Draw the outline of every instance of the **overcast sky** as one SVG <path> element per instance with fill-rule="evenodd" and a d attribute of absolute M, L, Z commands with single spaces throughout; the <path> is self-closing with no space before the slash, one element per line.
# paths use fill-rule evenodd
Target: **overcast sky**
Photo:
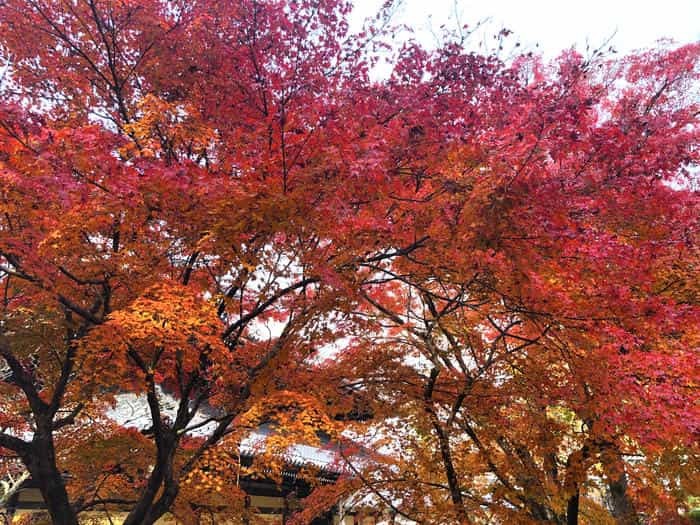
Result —
<path fill-rule="evenodd" d="M 587 41 L 596 48 L 614 33 L 611 43 L 619 52 L 628 52 L 636 49 L 653 46 L 658 39 L 671 38 L 680 43 L 700 41 L 700 0 L 577 0 L 458 0 L 461 23 L 472 25 L 488 17 L 491 21 L 487 30 L 492 34 L 503 26 L 515 32 L 511 38 L 521 42 L 523 48 L 542 51 L 546 56 L 553 57 L 563 49 L 576 45 L 579 50 L 584 51 Z M 451 0 L 404 0 L 395 20 L 415 28 L 421 41 L 427 43 L 435 39 L 431 36 L 430 27 L 436 28 L 445 23 L 454 25 L 455 2 Z M 355 0 L 354 22 L 375 13 L 384 0 Z M 483 34 L 473 40 L 483 40 Z"/>

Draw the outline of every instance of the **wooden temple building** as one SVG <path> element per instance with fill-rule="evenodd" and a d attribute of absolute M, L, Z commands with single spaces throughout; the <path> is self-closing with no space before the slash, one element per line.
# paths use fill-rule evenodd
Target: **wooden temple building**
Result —
<path fill-rule="evenodd" d="M 281 481 L 278 475 L 276 480 L 243 476 L 239 480 L 239 486 L 247 494 L 245 504 L 251 511 L 253 517 L 247 521 L 251 525 L 259 525 L 285 524 L 303 499 L 309 495 L 312 489 L 311 484 L 299 475 L 300 470 L 312 463 L 317 477 L 315 483 L 326 484 L 335 483 L 341 472 L 329 459 L 329 450 L 302 445 L 286 464 L 282 473 Z M 35 525 L 49 525 L 42 496 L 32 479 L 27 479 L 22 485 L 6 502 L 4 513 L 10 523 L 27 514 L 35 515 Z M 376 516 L 367 516 L 366 511 L 361 514 L 339 501 L 335 506 L 325 514 L 314 519 L 309 525 L 373 525 L 380 523 L 381 513 Z M 118 525 L 126 514 L 117 509 L 108 513 L 90 512 L 87 523 L 94 525 Z M 255 458 L 255 447 L 241 447 L 241 466 L 251 466 Z M 173 525 L 179 522 L 167 517 L 158 522 L 164 525 Z M 46 516 L 45 520 L 40 516 Z"/>

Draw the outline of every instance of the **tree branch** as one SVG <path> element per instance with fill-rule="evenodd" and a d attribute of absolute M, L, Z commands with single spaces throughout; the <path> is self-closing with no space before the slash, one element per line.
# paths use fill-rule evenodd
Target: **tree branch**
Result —
<path fill-rule="evenodd" d="M 234 331 L 238 330 L 247 324 L 247 323 L 261 314 L 270 306 L 284 296 L 298 289 L 320 281 L 320 278 L 306 278 L 277 292 L 259 305 L 247 314 L 243 315 L 240 319 L 227 327 L 222 337 L 225 340 L 229 338 Z"/>

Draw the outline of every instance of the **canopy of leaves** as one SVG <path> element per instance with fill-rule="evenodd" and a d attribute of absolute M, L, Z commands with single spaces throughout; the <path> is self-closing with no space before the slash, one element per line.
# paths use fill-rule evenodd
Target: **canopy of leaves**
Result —
<path fill-rule="evenodd" d="M 315 485 L 313 468 L 299 474 L 315 489 L 295 518 L 305 524 L 350 493 L 419 523 L 589 523 L 682 522 L 698 489 L 700 331 L 697 167 L 700 154 L 700 45 L 664 47 L 612 60 L 597 50 L 586 57 L 570 49 L 549 64 L 529 53 L 510 57 L 468 51 L 463 32 L 447 33 L 434 51 L 413 42 L 391 47 L 390 3 L 355 36 L 347 30 L 351 3 L 343 0 L 138 0 L 6 0 L 0 4 L 0 56 L 8 64 L 0 85 L 0 373 L 0 452 L 22 462 L 39 485 L 54 523 L 76 525 L 80 515 L 99 506 L 127 509 L 126 524 L 151 524 L 168 512 L 187 524 L 215 514 L 243 520 L 245 495 L 238 485 L 241 440 L 262 424 L 276 429 L 246 474 L 279 479 L 293 444 L 321 445 L 320 435 L 333 437 L 343 476 L 333 485 Z M 136 422 L 111 418 L 127 394 L 144 400 L 148 412 Z M 381 55 L 393 63 L 388 78 L 372 81 L 368 73 Z"/>

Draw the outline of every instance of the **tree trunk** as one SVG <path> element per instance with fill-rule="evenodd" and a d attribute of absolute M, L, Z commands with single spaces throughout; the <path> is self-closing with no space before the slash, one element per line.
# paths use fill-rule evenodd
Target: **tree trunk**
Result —
<path fill-rule="evenodd" d="M 54 444 L 51 436 L 36 435 L 32 443 L 30 455 L 23 459 L 31 475 L 32 479 L 38 486 L 52 520 L 53 525 L 78 525 L 77 513 L 70 503 L 63 479 L 56 465 Z"/>
<path fill-rule="evenodd" d="M 567 525 L 578 525 L 579 507 L 580 490 L 577 488 L 574 494 L 568 499 L 567 506 L 567 510 L 566 521 Z"/>
<path fill-rule="evenodd" d="M 145 490 L 124 521 L 122 525 L 152 525 L 170 509 L 178 493 L 178 487 L 173 478 L 173 467 L 175 452 L 177 448 L 177 443 L 176 439 L 165 440 L 167 442 L 157 456 L 157 462 L 150 476 Z"/>
<path fill-rule="evenodd" d="M 607 495 L 606 502 L 615 521 L 619 525 L 635 525 L 640 523 L 635 506 L 629 495 L 627 488 L 628 488 L 627 475 L 625 469 L 625 463 L 617 447 L 613 446 L 608 449 L 608 453 L 601 457 L 607 475 L 609 492 Z"/>
<path fill-rule="evenodd" d="M 442 459 L 448 484 L 451 499 L 454 506 L 458 520 L 461 525 L 467 525 L 471 523 L 467 515 L 464 507 L 464 503 L 458 478 L 452 459 L 449 441 L 448 437 L 441 426 L 431 407 L 431 416 L 434 416 L 433 425 L 437 435 Z"/>
<path fill-rule="evenodd" d="M 444 469 L 448 484 L 450 494 L 450 498 L 453 504 L 459 525 L 467 525 L 471 523 L 464 507 L 464 503 L 457 473 L 452 460 L 448 434 L 442 426 L 438 416 L 432 404 L 432 394 L 438 376 L 440 372 L 440 368 L 434 367 L 431 371 L 430 377 L 424 390 L 425 410 L 430 420 L 437 437 Z"/>
<path fill-rule="evenodd" d="M 158 491 L 162 484 L 162 470 L 160 465 L 156 465 L 149 478 L 148 484 L 141 496 L 124 521 L 124 525 L 151 525 L 161 516 L 153 517 L 153 508 L 154 500 Z"/>
<path fill-rule="evenodd" d="M 618 525 L 635 525 L 639 523 L 635 507 L 629 496 L 627 489 L 627 476 L 623 471 L 616 479 L 611 479 L 608 483 L 608 487 L 610 492 L 609 499 L 612 514 L 615 520 Z"/>
<path fill-rule="evenodd" d="M 173 504 L 177 495 L 178 491 L 176 487 L 170 485 L 165 490 L 161 497 L 152 505 L 148 509 L 140 524 L 141 525 L 152 525 L 169 511 Z"/>

